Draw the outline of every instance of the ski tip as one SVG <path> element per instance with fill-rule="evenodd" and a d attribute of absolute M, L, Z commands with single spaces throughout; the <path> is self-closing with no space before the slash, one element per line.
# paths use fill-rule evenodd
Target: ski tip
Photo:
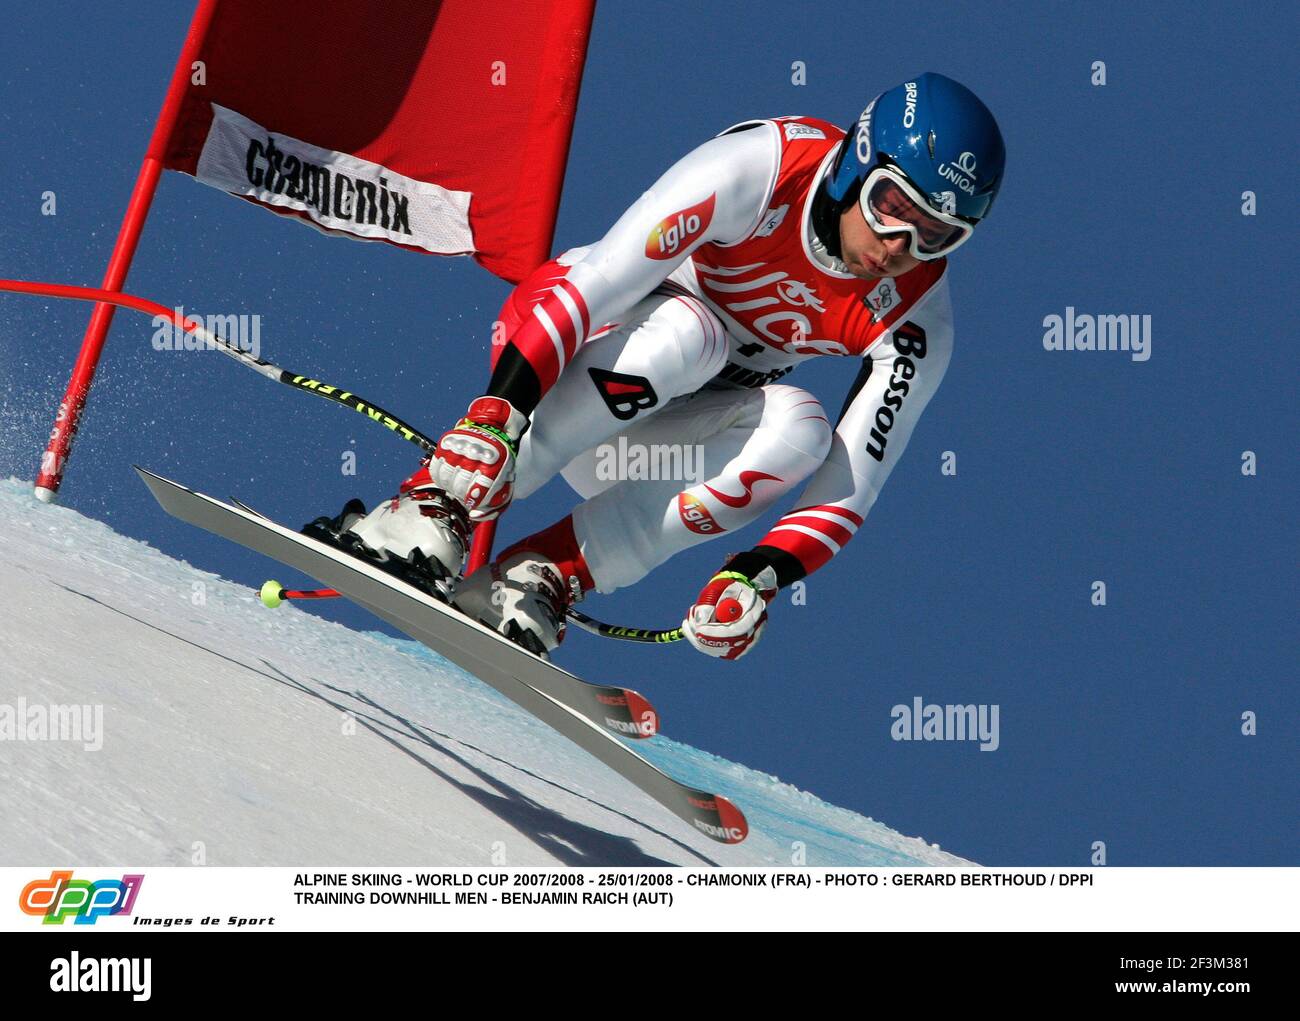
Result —
<path fill-rule="evenodd" d="M 745 840 L 749 832 L 748 825 L 743 812 L 725 797 L 697 791 L 689 795 L 687 799 L 692 810 L 690 821 L 701 832 L 720 843 L 737 844 Z"/>
<path fill-rule="evenodd" d="M 730 844 L 736 844 L 745 840 L 749 831 L 747 821 L 742 811 L 728 799 L 718 794 L 715 798 L 719 817 L 725 837 L 724 842 Z"/>
<path fill-rule="evenodd" d="M 646 698 L 635 691 L 629 689 L 625 691 L 628 712 L 631 718 L 637 725 L 637 737 L 648 738 L 656 735 L 660 729 L 660 717 L 656 710 Z"/>

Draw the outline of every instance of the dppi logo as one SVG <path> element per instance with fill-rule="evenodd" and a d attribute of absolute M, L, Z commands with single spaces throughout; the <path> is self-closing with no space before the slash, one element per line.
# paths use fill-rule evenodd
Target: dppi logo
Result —
<path fill-rule="evenodd" d="M 62 924 L 69 915 L 75 918 L 75 924 L 93 925 L 100 917 L 107 915 L 130 915 L 144 877 L 140 875 L 123 875 L 121 879 L 106 879 L 97 881 L 73 880 L 73 871 L 52 871 L 49 878 L 34 880 L 24 887 L 19 898 L 19 907 L 26 914 L 44 917 L 44 924 Z"/>
<path fill-rule="evenodd" d="M 674 257 L 695 240 L 700 237 L 710 224 L 714 210 L 717 195 L 713 194 L 697 205 L 689 207 L 671 215 L 656 225 L 647 238 L 645 246 L 645 254 L 648 258 L 661 261 Z"/>

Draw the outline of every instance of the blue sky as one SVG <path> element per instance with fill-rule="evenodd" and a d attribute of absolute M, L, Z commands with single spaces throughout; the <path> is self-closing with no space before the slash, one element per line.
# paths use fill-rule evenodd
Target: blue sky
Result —
<path fill-rule="evenodd" d="M 715 663 L 686 648 L 621 648 L 575 633 L 563 647 L 564 665 L 588 677 L 632 681 L 655 699 L 670 735 L 757 768 L 985 864 L 1086 864 L 1097 840 L 1115 865 L 1297 865 L 1296 533 L 1294 267 L 1295 6 L 1173 5 L 929 5 L 911 15 L 869 4 L 604 3 L 598 10 L 556 239 L 557 250 L 595 240 L 668 163 L 728 125 L 752 117 L 806 113 L 846 124 L 876 92 L 925 69 L 968 83 L 998 115 L 1008 144 L 1008 175 L 993 218 L 951 262 L 957 336 L 952 368 L 855 543 L 808 583 L 807 606 L 778 602 L 764 643 L 740 664 Z M 435 433 L 485 385 L 489 326 L 509 288 L 466 259 L 441 260 L 319 236 L 171 173 L 165 177 L 127 289 L 191 311 L 260 313 L 265 357 L 363 393 Z M 204 568 L 256 585 L 273 570 L 266 561 L 164 517 L 127 469 L 134 461 L 218 495 L 235 493 L 285 521 L 301 522 L 355 494 L 373 502 L 412 469 L 415 450 L 343 411 L 271 385 L 215 356 L 154 352 L 147 319 L 119 314 L 64 491 L 64 502 Z M 188 19 L 188 3 L 137 0 L 128 17 L 91 3 L 10 7 L 0 43 L 0 275 L 97 284 Z M 86 307 L 0 295 L 0 472 L 30 478 L 84 327 Z M 636 588 L 584 604 L 600 617 L 659 627 L 672 624 L 725 555 L 760 537 L 768 522 L 675 559 Z M 997 704 L 1001 747 L 892 741 L 890 708 L 919 696 L 932 703 Z M 1077 311 L 1152 316 L 1153 357 L 1043 350 L 1043 318 Z M 559 483 L 510 511 L 505 539 L 550 523 L 573 503 Z M 826 357 L 792 377 L 837 409 L 858 365 Z M 320 611 L 357 627 L 377 626 L 364 612 L 336 604 Z M 57 193 L 58 216 L 40 216 L 40 194 Z M 1108 85 L 1089 84 L 1094 60 L 1106 61 Z M 1241 215 L 1244 190 L 1257 193 L 1258 216 Z M 940 474 L 942 452 L 956 452 L 957 475 Z M 344 451 L 356 451 L 357 476 L 340 473 Z M 1107 584 L 1107 606 L 1089 602 L 1095 580 Z M 1258 735 L 1240 734 L 1245 711 L 1257 713 Z M 1258 475 L 1241 473 L 1245 450 L 1258 455 Z M 804 61 L 808 83 L 791 85 L 792 62 Z"/>

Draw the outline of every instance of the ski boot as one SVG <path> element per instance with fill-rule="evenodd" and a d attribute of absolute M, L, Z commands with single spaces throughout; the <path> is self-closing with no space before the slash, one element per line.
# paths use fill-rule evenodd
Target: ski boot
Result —
<path fill-rule="evenodd" d="M 471 574 L 456 591 L 453 606 L 544 659 L 564 639 L 566 610 L 596 586 L 575 535 L 571 515 L 519 542 L 502 553 L 496 562 Z"/>
<path fill-rule="evenodd" d="M 408 488 L 405 482 L 401 493 L 367 513 L 361 500 L 351 499 L 336 517 L 321 516 L 304 527 L 301 533 L 358 557 L 441 601 L 449 602 L 465 563 L 470 526 L 464 509 L 442 491 L 428 487 Z"/>
<path fill-rule="evenodd" d="M 456 590 L 453 606 L 543 659 L 562 642 L 566 631 L 565 614 L 568 607 L 583 596 L 577 577 L 568 576 L 547 556 L 530 550 L 511 554 L 471 574 Z"/>

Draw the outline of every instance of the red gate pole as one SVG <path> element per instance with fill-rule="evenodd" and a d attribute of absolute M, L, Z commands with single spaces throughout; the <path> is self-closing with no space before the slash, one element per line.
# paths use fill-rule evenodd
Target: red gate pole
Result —
<path fill-rule="evenodd" d="M 102 290 L 120 291 L 123 286 L 163 168 L 163 161 L 191 75 L 192 67 L 210 24 L 218 0 L 199 0 L 126 210 L 103 280 Z M 34 489 L 37 498 L 48 503 L 54 500 L 60 485 L 115 309 L 112 304 L 97 304 L 93 311 L 63 399 L 59 406 Z"/>

